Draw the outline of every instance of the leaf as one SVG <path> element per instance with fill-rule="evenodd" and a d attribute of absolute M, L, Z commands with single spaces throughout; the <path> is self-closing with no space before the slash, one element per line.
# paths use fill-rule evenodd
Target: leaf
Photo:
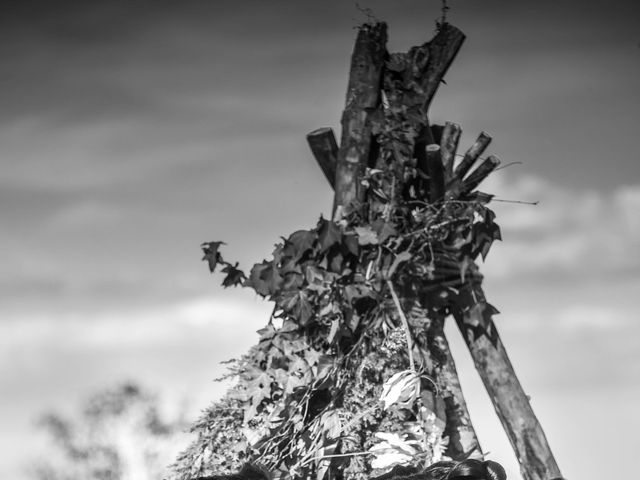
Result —
<path fill-rule="evenodd" d="M 273 339 L 276 334 L 276 330 L 274 326 L 270 323 L 265 327 L 257 331 L 257 332 L 260 337 L 260 342 L 267 341 Z"/>
<path fill-rule="evenodd" d="M 335 410 L 330 410 L 322 414 L 321 421 L 322 429 L 323 433 L 327 438 L 332 439 L 337 439 L 340 435 L 342 431 L 342 424 L 340 418 L 339 412 Z"/>
<path fill-rule="evenodd" d="M 218 250 L 221 245 L 226 245 L 226 243 L 221 241 L 214 241 L 210 242 L 205 242 L 201 244 L 201 248 L 204 253 L 202 260 L 208 262 L 209 269 L 212 274 L 215 270 L 217 264 L 223 262 L 223 260 Z"/>
<path fill-rule="evenodd" d="M 327 268 L 329 272 L 334 273 L 345 274 L 345 258 L 341 251 L 336 248 L 332 248 L 327 255 L 327 259 L 328 263 Z"/>
<path fill-rule="evenodd" d="M 338 319 L 334 319 L 331 324 L 330 330 L 328 335 L 327 337 L 327 341 L 330 345 L 334 340 L 339 330 L 340 324 L 340 320 Z"/>
<path fill-rule="evenodd" d="M 318 292 L 322 292 L 328 289 L 325 285 L 325 281 L 326 271 L 320 268 L 313 265 L 307 265 L 305 272 L 305 277 L 307 284 L 307 288 L 314 291 Z"/>
<path fill-rule="evenodd" d="M 362 227 L 355 227 L 354 229 L 358 237 L 358 241 L 359 245 L 363 246 L 370 245 L 378 245 L 379 241 L 377 234 L 369 225 Z"/>
<path fill-rule="evenodd" d="M 320 250 L 321 252 L 325 252 L 334 245 L 341 243 L 342 235 L 340 228 L 337 224 L 321 217 L 318 223 L 317 230 L 318 228 L 318 239 Z"/>
<path fill-rule="evenodd" d="M 317 234 L 315 231 L 303 230 L 298 230 L 290 235 L 288 239 L 284 239 L 283 255 L 286 256 L 291 257 L 294 262 L 299 262 L 305 255 L 308 251 L 312 249 L 317 238 Z"/>
<path fill-rule="evenodd" d="M 385 410 L 391 406 L 396 404 L 401 408 L 411 408 L 420 394 L 420 377 L 415 371 L 409 370 L 405 370 L 395 374 L 386 381 L 383 385 L 383 389 L 380 398 L 384 403 Z"/>
<path fill-rule="evenodd" d="M 253 408 L 245 411 L 245 422 L 251 419 L 257 413 L 257 409 L 264 399 L 267 399 L 271 397 L 271 386 L 273 379 L 267 372 L 262 371 L 255 377 L 249 380 L 246 384 L 247 392 L 251 399 L 251 404 Z"/>
<path fill-rule="evenodd" d="M 370 448 L 369 452 L 375 456 L 371 463 L 371 467 L 377 469 L 388 468 L 397 464 L 401 464 L 410 463 L 420 451 L 420 442 L 413 440 L 404 440 L 398 433 L 376 432 L 375 436 L 383 441 L 377 443 Z"/>
<path fill-rule="evenodd" d="M 252 269 L 249 278 L 245 283 L 245 286 L 251 287 L 259 294 L 264 297 L 269 295 L 273 296 L 280 288 L 283 282 L 283 280 L 274 266 L 272 262 L 264 260 L 261 264 L 255 264 Z"/>
<path fill-rule="evenodd" d="M 377 234 L 379 242 L 383 243 L 389 238 L 397 235 L 398 233 L 393 223 L 385 221 L 381 218 L 379 218 L 373 222 L 372 227 Z"/>
<path fill-rule="evenodd" d="M 313 312 L 312 306 L 305 292 L 301 290 L 286 293 L 278 302 L 280 307 L 288 314 L 296 319 L 298 324 L 302 326 L 306 325 L 312 316 Z"/>
<path fill-rule="evenodd" d="M 345 234 L 343 238 L 343 243 L 347 251 L 353 255 L 357 257 L 359 254 L 360 249 L 357 235 L 349 234 Z"/>
<path fill-rule="evenodd" d="M 225 266 L 221 272 L 226 273 L 226 277 L 224 279 L 222 283 L 223 287 L 236 286 L 243 283 L 246 278 L 244 272 L 237 268 L 238 266 L 238 262 L 233 266 L 229 264 Z"/>
<path fill-rule="evenodd" d="M 285 273 L 284 272 L 283 281 L 281 288 L 283 291 L 292 290 L 297 290 L 301 288 L 304 282 L 304 277 L 301 272 L 299 267 L 295 266 L 297 271 L 291 270 Z"/>
<path fill-rule="evenodd" d="M 305 360 L 310 367 L 312 367 L 316 365 L 320 360 L 322 356 L 321 352 L 312 348 L 306 348 L 303 353 L 304 357 Z"/>

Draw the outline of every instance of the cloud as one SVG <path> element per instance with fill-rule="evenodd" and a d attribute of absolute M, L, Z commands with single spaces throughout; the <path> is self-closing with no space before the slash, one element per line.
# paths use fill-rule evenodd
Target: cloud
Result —
<path fill-rule="evenodd" d="M 29 350 L 41 354 L 48 349 L 90 351 L 97 349 L 118 351 L 119 349 L 152 347 L 159 350 L 172 345 L 179 345 L 187 338 L 200 334 L 207 336 L 216 344 L 216 337 L 221 346 L 229 343 L 246 343 L 247 333 L 262 327 L 268 321 L 272 306 L 244 292 L 219 298 L 207 297 L 190 299 L 156 307 L 152 306 L 124 311 L 115 309 L 92 312 L 71 310 L 64 312 L 17 313 L 0 324 L 0 350 L 7 360 L 13 352 Z M 9 366 L 9 361 L 0 363 Z M 249 341 L 255 341 L 255 336 Z"/>
<path fill-rule="evenodd" d="M 495 244 L 486 264 L 482 267 L 485 274 L 501 278 L 509 278 L 546 275 L 579 278 L 584 275 L 640 274 L 640 256 L 635 254 L 640 248 L 640 185 L 622 186 L 610 193 L 563 188 L 550 181 L 533 176 L 508 177 L 503 174 L 495 174 L 483 188 L 496 194 L 497 198 L 541 202 L 535 206 L 516 204 L 494 203 L 498 221 L 502 228 L 504 241 Z"/>

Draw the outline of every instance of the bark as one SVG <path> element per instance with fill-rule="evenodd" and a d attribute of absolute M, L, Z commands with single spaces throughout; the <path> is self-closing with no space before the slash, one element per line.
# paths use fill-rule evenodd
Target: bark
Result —
<path fill-rule="evenodd" d="M 440 142 L 442 161 L 444 168 L 446 181 L 449 181 L 453 175 L 453 167 L 461 133 L 461 127 L 457 124 L 449 122 L 446 122 Z"/>
<path fill-rule="evenodd" d="M 478 138 L 465 154 L 462 161 L 455 169 L 453 175 L 461 181 L 476 161 L 488 146 L 491 141 L 491 137 L 483 131 Z"/>
<path fill-rule="evenodd" d="M 324 127 L 310 132 L 307 136 L 307 141 L 312 152 L 318 164 L 332 188 L 335 186 L 336 168 L 338 155 L 338 148 L 332 128 Z"/>
<path fill-rule="evenodd" d="M 496 156 L 491 155 L 472 172 L 462 183 L 461 194 L 468 194 L 478 186 L 489 174 L 495 170 L 500 163 L 500 161 Z"/>
<path fill-rule="evenodd" d="M 429 188 L 428 197 L 430 203 L 435 203 L 443 198 L 445 191 L 444 170 L 439 146 L 433 144 L 426 147 L 426 170 L 429 177 Z"/>
<path fill-rule="evenodd" d="M 429 351 L 434 360 L 435 381 L 438 387 L 440 395 L 445 404 L 446 426 L 444 434 L 449 436 L 449 444 L 445 454 L 457 462 L 468 458 L 482 458 L 482 451 L 472 424 L 460 383 L 454 359 L 451 353 L 448 342 L 444 333 L 444 317 L 432 319 L 428 332 L 430 344 Z"/>
<path fill-rule="evenodd" d="M 507 434 L 519 462 L 524 480 L 549 480 L 563 477 L 551 451 L 541 426 L 517 377 L 493 322 L 483 319 L 481 310 L 473 308 L 465 312 L 455 312 L 454 316 L 468 347 L 477 370 L 488 392 L 498 416 Z M 486 330 L 491 331 L 491 339 L 486 335 L 476 335 L 467 327 L 473 324 L 485 325 Z"/>
<path fill-rule="evenodd" d="M 335 194 L 333 210 L 334 219 L 341 218 L 350 204 L 361 202 L 365 193 L 360 181 L 369 156 L 372 138 L 372 126 L 369 118 L 379 105 L 382 70 L 386 53 L 385 47 L 387 38 L 386 24 L 378 23 L 373 25 L 365 25 L 360 28 L 352 55 L 345 109 L 341 119 L 342 133 L 335 179 Z"/>
<path fill-rule="evenodd" d="M 422 80 L 421 85 L 424 91 L 425 100 L 423 105 L 426 113 L 432 99 L 450 66 L 461 47 L 464 40 L 465 36 L 459 29 L 452 25 L 446 23 L 441 25 L 440 29 L 436 35 L 431 41 L 414 51 L 414 58 L 423 58 L 422 63 L 426 62 L 421 75 Z"/>

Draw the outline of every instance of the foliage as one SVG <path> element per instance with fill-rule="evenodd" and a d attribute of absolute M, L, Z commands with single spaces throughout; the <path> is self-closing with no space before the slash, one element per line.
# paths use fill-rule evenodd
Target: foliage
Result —
<path fill-rule="evenodd" d="M 473 260 L 480 253 L 486 254 L 498 228 L 482 197 L 408 207 L 406 202 L 369 219 L 355 213 L 339 224 L 321 218 L 313 229 L 296 231 L 276 246 L 272 259 L 254 265 L 248 277 L 222 258 L 219 242 L 203 243 L 204 260 L 223 266 L 223 285 L 242 284 L 276 304 L 268 325 L 260 331 L 259 344 L 232 366 L 240 380 L 223 401 L 213 406 L 193 429 L 207 438 L 203 452 L 186 451 L 179 463 L 190 467 L 182 476 L 234 470 L 248 458 L 284 475 L 322 477 L 329 465 L 348 478 L 364 478 L 370 467 L 384 467 L 391 461 L 418 456 L 427 464 L 441 456 L 447 441 L 442 436 L 444 418 L 434 410 L 434 387 L 428 379 L 432 364 L 424 354 L 429 340 L 425 333 L 429 319 L 472 308 L 482 308 L 488 321 L 496 309 L 478 300 L 480 275 Z M 383 180 L 378 172 L 370 172 L 367 180 L 375 190 Z M 471 335 L 485 334 L 484 325 L 468 325 Z M 417 371 L 409 374 L 410 356 L 418 359 Z M 397 382 L 400 371 L 411 386 Z M 401 315 L 407 318 L 407 327 L 403 326 Z M 363 455 L 367 451 L 375 461 Z"/>
<path fill-rule="evenodd" d="M 42 480 L 126 480 L 160 480 L 171 456 L 179 446 L 181 433 L 186 423 L 180 420 L 168 421 L 161 417 L 157 404 L 157 398 L 133 384 L 124 384 L 117 387 L 96 393 L 86 401 L 79 419 L 73 421 L 54 414 L 49 414 L 42 418 L 40 424 L 52 440 L 53 451 L 47 454 L 47 459 L 37 463 L 33 473 L 36 478 Z"/>

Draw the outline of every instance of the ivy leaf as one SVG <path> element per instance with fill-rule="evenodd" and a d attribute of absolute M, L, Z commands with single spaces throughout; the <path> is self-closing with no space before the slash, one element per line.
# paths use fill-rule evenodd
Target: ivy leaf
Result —
<path fill-rule="evenodd" d="M 300 268 L 296 266 L 296 271 L 289 271 L 284 274 L 284 280 L 282 286 L 282 290 L 286 291 L 289 290 L 297 290 L 301 288 L 304 282 L 304 278 L 301 272 L 300 273 Z"/>
<path fill-rule="evenodd" d="M 305 292 L 301 290 L 293 292 L 290 292 L 284 295 L 282 299 L 278 303 L 283 310 L 292 317 L 296 319 L 298 324 L 302 326 L 306 325 L 312 316 L 313 312 L 312 306 Z"/>
<path fill-rule="evenodd" d="M 307 284 L 307 288 L 318 293 L 323 292 L 327 290 L 325 283 L 326 271 L 318 267 L 309 264 L 306 268 L 306 274 L 305 276 Z"/>
<path fill-rule="evenodd" d="M 495 214 L 492 210 L 485 208 L 480 211 L 483 217 L 483 221 L 473 224 L 474 238 L 472 255 L 476 257 L 481 254 L 484 261 L 485 260 L 493 241 L 502 239 L 499 225 L 494 222 Z"/>
<path fill-rule="evenodd" d="M 339 226 L 335 223 L 321 217 L 317 227 L 318 231 L 318 240 L 321 253 L 326 251 L 335 245 L 341 243 L 342 237 L 342 233 Z"/>
<path fill-rule="evenodd" d="M 257 376 L 249 380 L 246 385 L 247 392 L 251 399 L 251 408 L 245 411 L 245 422 L 254 417 L 257 412 L 257 409 L 264 399 L 267 399 L 271 397 L 271 384 L 274 380 L 267 372 L 261 371 Z"/>
<path fill-rule="evenodd" d="M 350 234 L 346 234 L 343 238 L 343 243 L 347 251 L 353 255 L 357 257 L 360 251 L 358 237 L 357 235 Z"/>
<path fill-rule="evenodd" d="M 345 260 L 344 256 L 340 250 L 341 249 L 333 248 L 328 252 L 327 257 L 328 264 L 327 267 L 328 271 L 333 273 L 346 274 L 345 267 Z"/>
<path fill-rule="evenodd" d="M 382 218 L 379 218 L 372 223 L 372 227 L 377 234 L 379 242 L 383 243 L 389 238 L 397 235 L 397 231 L 394 224 L 391 222 L 384 221 Z"/>
<path fill-rule="evenodd" d="M 267 326 L 257 331 L 257 332 L 260 337 L 260 342 L 269 341 L 269 340 L 273 339 L 276 334 L 276 330 L 273 324 L 269 323 Z"/>
<path fill-rule="evenodd" d="M 348 304 L 354 308 L 359 315 L 365 314 L 377 305 L 375 298 L 375 294 L 372 289 L 364 285 L 351 284 L 344 287 L 344 297 Z"/>
<path fill-rule="evenodd" d="M 321 355 L 319 358 L 317 367 L 317 378 L 321 379 L 328 376 L 332 371 L 335 364 L 335 358 L 330 355 Z"/>
<path fill-rule="evenodd" d="M 284 239 L 283 255 L 286 256 L 291 257 L 293 261 L 297 263 L 302 260 L 307 252 L 312 249 L 317 238 L 317 234 L 315 231 L 303 230 L 298 230 L 290 235 L 288 239 Z"/>
<path fill-rule="evenodd" d="M 238 262 L 233 266 L 228 264 L 223 268 L 222 272 L 227 274 L 222 283 L 223 287 L 236 286 L 243 283 L 246 278 L 244 272 L 237 268 L 238 266 Z"/>
<path fill-rule="evenodd" d="M 264 297 L 269 295 L 273 296 L 278 291 L 282 284 L 283 280 L 278 271 L 274 266 L 273 262 L 264 260 L 261 264 L 255 264 L 251 271 L 249 279 L 245 282 L 245 286 L 253 288 L 258 294 Z"/>
<path fill-rule="evenodd" d="M 370 245 L 378 245 L 379 241 L 377 233 L 369 225 L 361 227 L 355 227 L 355 231 L 358 236 L 358 241 L 359 245 L 363 246 Z"/>
<path fill-rule="evenodd" d="M 303 351 L 304 358 L 308 365 L 311 367 L 315 366 L 320 360 L 322 356 L 322 353 L 312 348 L 308 348 Z"/>
<path fill-rule="evenodd" d="M 201 244 L 201 248 L 204 254 L 202 260 L 208 262 L 209 269 L 212 274 L 215 270 L 217 264 L 223 262 L 223 260 L 218 250 L 221 245 L 226 245 L 226 243 L 221 241 L 214 241 L 210 242 L 205 242 Z"/>

